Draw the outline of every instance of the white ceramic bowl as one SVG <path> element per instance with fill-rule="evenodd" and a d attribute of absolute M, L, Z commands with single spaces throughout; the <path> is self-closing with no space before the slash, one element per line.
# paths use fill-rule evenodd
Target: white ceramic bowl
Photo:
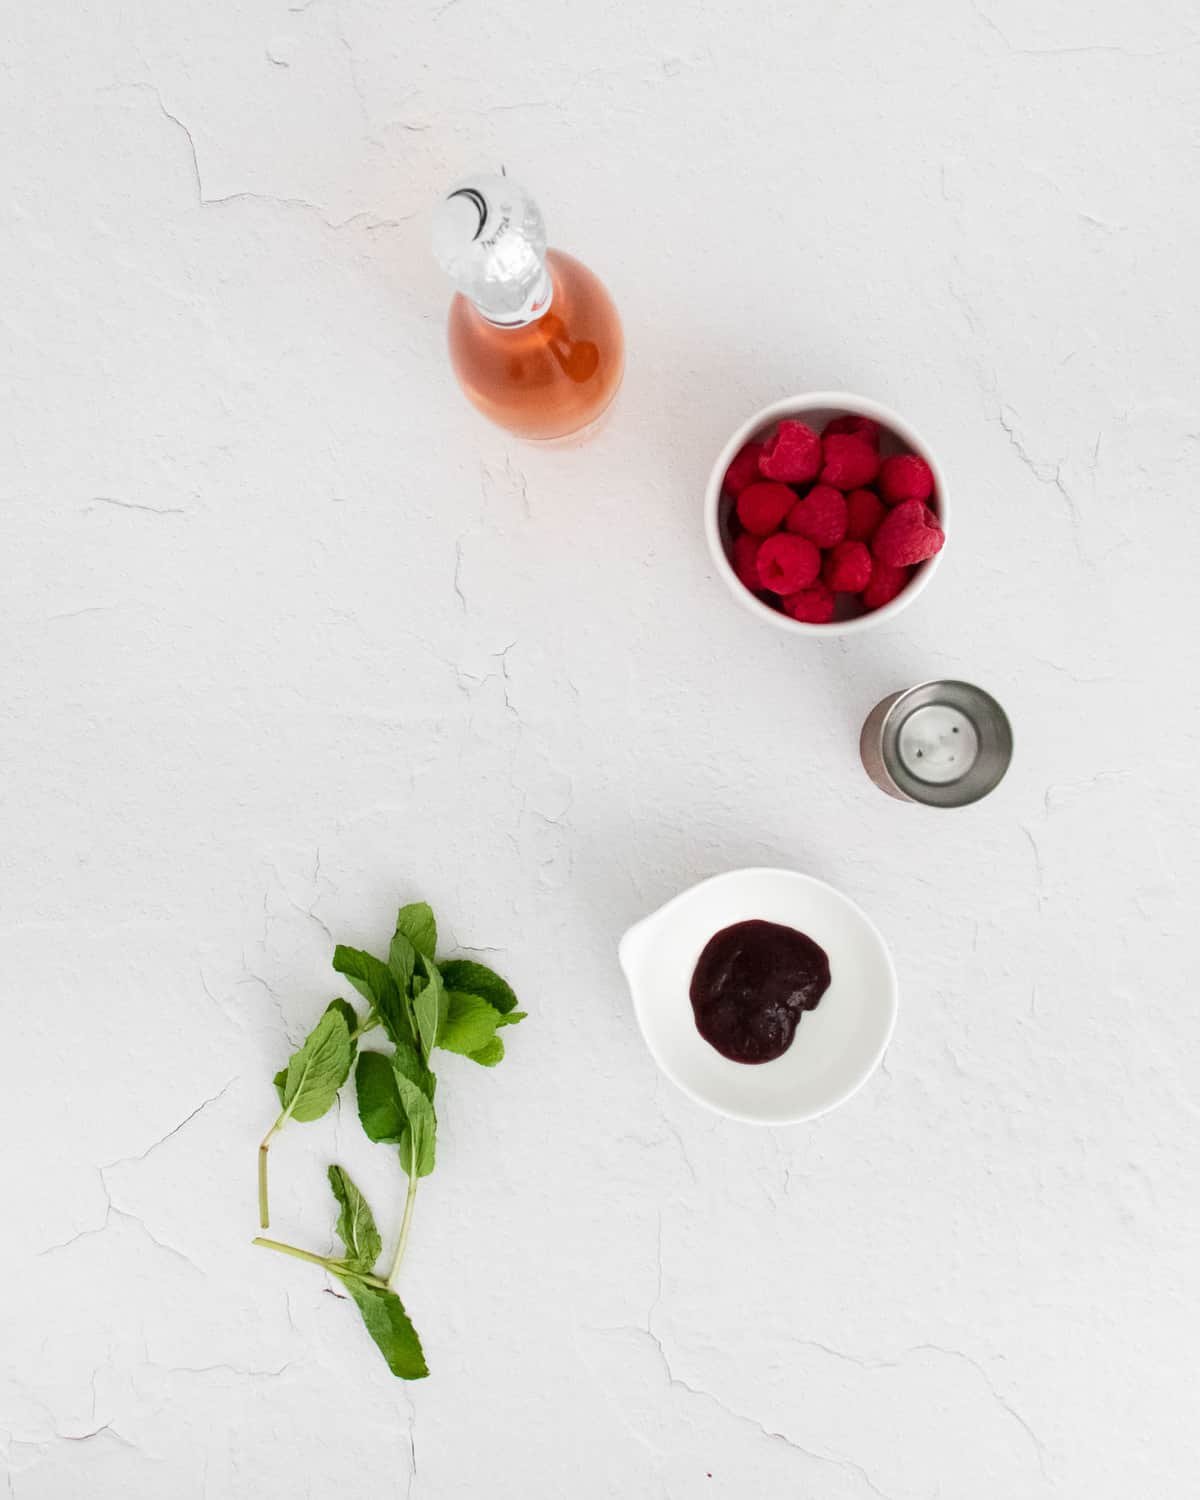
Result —
<path fill-rule="evenodd" d="M 694 1100 L 732 1118 L 758 1125 L 804 1122 L 832 1109 L 853 1095 L 874 1072 L 889 1043 L 897 1014 L 898 988 L 891 957 L 881 935 L 859 907 L 821 880 L 784 869 L 750 868 L 719 875 L 692 887 L 631 928 L 620 941 L 619 957 L 631 990 L 636 1016 L 650 1051 L 665 1075 Z M 701 951 L 715 933 L 737 922 L 759 918 L 802 930 L 828 952 L 832 982 L 815 1009 L 804 1014 L 791 1045 L 781 1057 L 765 1064 L 739 1064 L 718 1053 L 697 1031 L 689 995 L 690 982 Z"/>
<path fill-rule="evenodd" d="M 856 633 L 881 625 L 909 606 L 928 585 L 940 563 L 946 548 L 918 566 L 904 590 L 886 605 L 857 617 L 820 624 L 797 621 L 765 604 L 739 581 L 726 551 L 733 501 L 722 497 L 722 483 L 729 464 L 746 442 L 766 434 L 781 419 L 800 419 L 819 429 L 834 416 L 849 414 L 871 417 L 882 426 L 881 451 L 885 457 L 898 452 L 916 453 L 930 465 L 935 481 L 933 505 L 949 544 L 947 491 L 944 476 L 929 446 L 898 414 L 870 399 L 848 393 L 822 392 L 783 399 L 755 413 L 734 433 L 720 453 L 710 475 L 705 496 L 705 527 L 710 550 L 718 573 L 739 603 L 772 626 L 794 635 L 825 636 Z"/>

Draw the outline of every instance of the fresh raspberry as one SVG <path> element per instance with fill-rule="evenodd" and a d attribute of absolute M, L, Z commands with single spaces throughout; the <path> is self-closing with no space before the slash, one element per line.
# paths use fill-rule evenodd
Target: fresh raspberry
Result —
<path fill-rule="evenodd" d="M 907 568 L 891 566 L 875 558 L 872 563 L 872 571 L 870 581 L 861 596 L 862 602 L 867 611 L 872 611 L 891 601 L 904 589 L 910 576 Z"/>
<path fill-rule="evenodd" d="M 829 551 L 824 560 L 821 577 L 826 587 L 835 592 L 859 593 L 868 586 L 871 575 L 871 557 L 867 546 L 861 541 L 841 541 Z"/>
<path fill-rule="evenodd" d="M 879 455 L 871 445 L 861 437 L 847 434 L 834 434 L 823 439 L 824 465 L 820 472 L 821 482 L 848 491 L 870 484 L 876 477 L 880 464 Z"/>
<path fill-rule="evenodd" d="M 723 483 L 724 490 L 736 499 L 748 485 L 757 481 L 760 477 L 758 462 L 764 446 L 761 442 L 751 441 L 744 445 L 731 462 L 726 472 Z"/>
<path fill-rule="evenodd" d="M 915 564 L 931 557 L 941 550 L 945 538 L 936 516 L 921 500 L 907 500 L 894 507 L 883 520 L 872 540 L 871 547 L 874 557 L 886 564 L 897 567 Z"/>
<path fill-rule="evenodd" d="M 826 624 L 832 619 L 835 605 L 834 597 L 831 591 L 820 582 L 811 587 L 805 588 L 784 598 L 783 603 L 784 612 L 795 620 L 809 623 Z"/>
<path fill-rule="evenodd" d="M 753 592 L 757 592 L 761 588 L 756 565 L 757 556 L 761 543 L 759 538 L 744 532 L 734 540 L 732 552 L 732 564 L 735 572 L 742 584 Z"/>
<path fill-rule="evenodd" d="M 879 490 L 885 501 L 892 505 L 908 500 L 927 500 L 933 492 L 934 484 L 932 471 L 925 460 L 914 454 L 905 454 L 891 457 L 883 462 L 879 475 Z"/>
<path fill-rule="evenodd" d="M 759 470 L 765 478 L 792 483 L 805 483 L 815 479 L 822 462 L 822 445 L 818 434 L 810 427 L 799 421 L 783 420 L 773 438 L 768 439 L 759 458 Z"/>
<path fill-rule="evenodd" d="M 831 486 L 820 484 L 813 487 L 805 497 L 794 504 L 787 516 L 786 531 L 806 537 L 819 547 L 831 547 L 844 538 L 847 527 L 847 504 L 841 492 Z"/>
<path fill-rule="evenodd" d="M 860 438 L 871 446 L 877 449 L 879 445 L 881 429 L 879 423 L 869 417 L 854 415 L 846 415 L 832 419 L 824 428 L 821 436 L 826 437 L 833 435 L 852 435 Z"/>
<path fill-rule="evenodd" d="M 885 515 L 885 507 L 876 494 L 866 489 L 855 489 L 847 497 L 847 524 L 846 535 L 849 540 L 868 541 Z"/>
<path fill-rule="evenodd" d="M 766 539 L 761 545 L 757 557 L 757 566 L 760 586 L 780 595 L 788 595 L 805 588 L 816 580 L 820 569 L 820 553 L 816 546 L 805 538 L 782 533 Z"/>
<path fill-rule="evenodd" d="M 780 527 L 796 500 L 794 491 L 781 483 L 759 481 L 744 488 L 737 499 L 737 516 L 746 531 L 760 537 L 769 535 Z"/>

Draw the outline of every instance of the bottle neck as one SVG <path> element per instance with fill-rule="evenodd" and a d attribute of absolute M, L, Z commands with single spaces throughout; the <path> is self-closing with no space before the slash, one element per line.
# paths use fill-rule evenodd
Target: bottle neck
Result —
<path fill-rule="evenodd" d="M 517 329 L 529 326 L 539 320 L 550 309 L 554 294 L 554 284 L 549 265 L 543 259 L 538 277 L 534 282 L 524 306 L 515 317 L 510 311 L 502 311 L 494 306 L 490 308 L 485 298 L 471 298 L 472 304 L 480 315 L 491 325 L 505 329 Z"/>

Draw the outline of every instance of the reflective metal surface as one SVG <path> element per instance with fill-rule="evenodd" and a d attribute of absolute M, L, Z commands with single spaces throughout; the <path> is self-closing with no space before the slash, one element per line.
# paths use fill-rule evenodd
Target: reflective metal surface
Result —
<path fill-rule="evenodd" d="M 1012 726 L 1000 704 L 983 690 L 965 682 L 950 680 L 927 682 L 889 696 L 874 708 L 863 726 L 859 747 L 865 769 L 879 788 L 898 799 L 943 808 L 965 806 L 987 795 L 1000 783 L 1010 764 L 1013 750 Z"/>

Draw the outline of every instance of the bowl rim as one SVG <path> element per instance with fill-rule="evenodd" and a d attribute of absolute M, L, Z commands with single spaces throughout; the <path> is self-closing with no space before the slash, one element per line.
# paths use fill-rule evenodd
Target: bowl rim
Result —
<path fill-rule="evenodd" d="M 634 1013 L 643 1042 L 660 1072 L 692 1101 L 716 1114 L 750 1125 L 768 1127 L 803 1124 L 821 1117 L 840 1107 L 862 1089 L 878 1069 L 894 1035 L 899 1009 L 899 980 L 891 949 L 876 924 L 858 903 L 830 883 L 805 872 L 778 866 L 749 866 L 723 871 L 693 883 L 628 928 L 618 942 L 618 958 L 630 992 Z M 851 909 L 876 940 L 884 957 L 889 980 L 889 1013 L 886 1028 L 874 1055 L 857 1081 L 819 1108 L 792 1115 L 770 1117 L 732 1109 L 717 1103 L 696 1090 L 669 1065 L 652 1042 L 643 1018 L 643 1005 L 625 956 L 627 942 L 642 928 L 707 886 L 749 875 L 763 875 L 823 888 Z"/>
<path fill-rule="evenodd" d="M 757 599 L 738 578 L 725 551 L 720 534 L 719 512 L 723 479 L 730 462 L 743 445 L 761 429 L 787 417 L 801 417 L 814 410 L 832 407 L 848 414 L 870 417 L 889 429 L 929 464 L 934 480 L 939 521 L 949 543 L 949 505 L 944 473 L 928 443 L 902 416 L 878 401 L 849 392 L 819 391 L 783 398 L 767 405 L 745 420 L 724 445 L 711 469 L 705 493 L 705 532 L 716 570 L 737 601 L 753 615 L 792 635 L 817 638 L 860 633 L 884 623 L 912 604 L 930 582 L 941 563 L 946 546 L 925 562 L 899 595 L 880 608 L 854 618 L 822 624 L 794 620 Z"/>

